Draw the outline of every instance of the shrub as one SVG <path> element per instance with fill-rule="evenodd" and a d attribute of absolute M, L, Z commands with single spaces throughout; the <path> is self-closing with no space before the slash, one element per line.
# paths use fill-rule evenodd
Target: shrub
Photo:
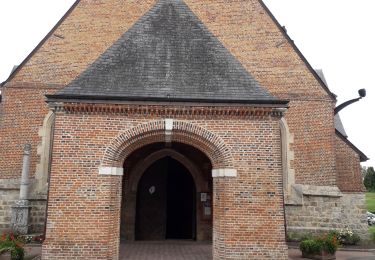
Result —
<path fill-rule="evenodd" d="M 313 254 L 317 253 L 321 251 L 321 245 L 314 239 L 307 239 L 309 240 L 305 240 L 300 243 L 300 250 L 304 253 L 309 254 Z"/>
<path fill-rule="evenodd" d="M 315 238 L 305 240 L 300 243 L 300 250 L 301 250 L 303 254 L 318 254 L 324 251 L 331 254 L 335 254 L 339 245 L 338 240 L 336 236 L 332 234 L 329 234 Z"/>
<path fill-rule="evenodd" d="M 14 234 L 10 233 L 11 234 L 3 234 L 0 240 L 0 254 L 4 253 L 5 252 L 10 252 L 12 260 L 23 260 L 24 258 L 24 251 L 23 244 Z"/>

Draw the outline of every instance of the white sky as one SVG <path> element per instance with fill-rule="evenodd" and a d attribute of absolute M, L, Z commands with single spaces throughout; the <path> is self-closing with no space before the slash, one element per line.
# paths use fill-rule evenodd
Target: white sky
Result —
<path fill-rule="evenodd" d="M 323 69 L 331 91 L 338 95 L 338 104 L 358 96 L 357 89 L 366 88 L 367 92 L 367 97 L 343 110 L 340 114 L 350 140 L 371 159 L 363 165 L 374 165 L 375 155 L 375 147 L 373 126 L 375 117 L 371 113 L 375 107 L 375 65 L 375 0 L 263 0 L 281 24 L 286 26 L 289 35 L 294 41 L 300 50 L 315 69 Z M 53 27 L 76 0 L 0 0 L 0 82 L 4 81 L 9 75 L 13 65 L 20 64 L 24 59 Z"/>

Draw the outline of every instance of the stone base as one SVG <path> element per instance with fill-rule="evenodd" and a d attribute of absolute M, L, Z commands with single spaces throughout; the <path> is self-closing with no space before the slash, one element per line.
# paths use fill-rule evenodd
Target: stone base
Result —
<path fill-rule="evenodd" d="M 24 235 L 28 234 L 29 230 L 29 219 L 31 206 L 30 208 L 28 201 L 24 200 L 20 200 L 22 201 L 17 201 L 16 205 L 11 207 L 12 209 L 11 223 L 12 229 L 14 233 Z"/>
<path fill-rule="evenodd" d="M 16 202 L 19 198 L 19 188 L 20 184 L 19 180 L 11 179 L 0 179 L 0 233 L 10 231 L 11 227 L 10 222 L 11 224 L 11 206 L 15 205 Z"/>

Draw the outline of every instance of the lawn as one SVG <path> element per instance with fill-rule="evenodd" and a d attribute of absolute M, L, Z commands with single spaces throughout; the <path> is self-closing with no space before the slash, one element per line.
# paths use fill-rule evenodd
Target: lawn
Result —
<path fill-rule="evenodd" d="M 367 210 L 373 213 L 375 213 L 375 192 L 367 192 L 366 195 L 366 204 Z"/>
<path fill-rule="evenodd" d="M 369 230 L 373 241 L 375 242 L 375 226 L 371 226 L 370 228 L 369 226 Z"/>

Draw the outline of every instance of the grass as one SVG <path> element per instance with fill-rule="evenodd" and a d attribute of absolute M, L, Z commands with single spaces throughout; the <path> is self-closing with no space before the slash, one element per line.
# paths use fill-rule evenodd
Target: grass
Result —
<path fill-rule="evenodd" d="M 367 210 L 373 213 L 375 213 L 375 192 L 367 192 L 366 195 L 366 204 Z M 371 236 L 372 239 L 375 243 L 375 226 L 370 226 L 369 229 Z"/>
<path fill-rule="evenodd" d="M 373 213 L 375 213 L 375 192 L 367 192 L 366 195 L 366 204 L 367 210 Z"/>
<path fill-rule="evenodd" d="M 369 226 L 369 230 L 371 235 L 372 240 L 375 242 L 375 226 L 371 226 L 370 228 Z"/>

